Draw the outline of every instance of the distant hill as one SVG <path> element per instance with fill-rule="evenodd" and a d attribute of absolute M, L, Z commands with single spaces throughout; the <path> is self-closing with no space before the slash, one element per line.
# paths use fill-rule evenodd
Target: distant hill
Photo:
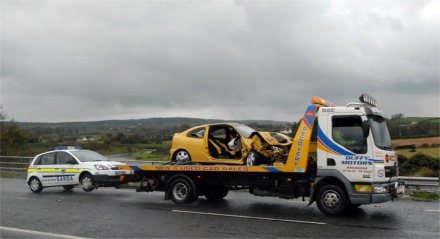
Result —
<path fill-rule="evenodd" d="M 69 129 L 88 128 L 90 129 L 95 128 L 95 129 L 102 128 L 122 128 L 134 126 L 140 126 L 150 128 L 164 128 L 182 125 L 185 124 L 192 126 L 204 124 L 216 123 L 225 122 L 238 122 L 238 121 L 231 120 L 209 119 L 193 118 L 175 117 L 173 118 L 153 118 L 141 119 L 119 120 L 88 121 L 76 122 L 61 122 L 57 123 L 37 122 L 19 122 L 18 125 L 24 129 L 30 129 L 39 127 L 44 128 L 58 128 Z M 277 121 L 265 120 L 244 120 L 239 123 L 248 124 L 254 123 L 261 125 L 270 124 L 276 126 L 282 126 L 292 122 Z"/>

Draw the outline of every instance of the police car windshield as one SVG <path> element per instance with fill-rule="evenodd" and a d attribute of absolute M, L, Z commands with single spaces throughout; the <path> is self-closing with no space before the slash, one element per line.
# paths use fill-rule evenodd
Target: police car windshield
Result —
<path fill-rule="evenodd" d="M 93 151 L 71 151 L 71 153 L 77 157 L 81 162 L 88 162 L 103 161 L 107 161 L 107 158 L 106 158 L 98 153 L 97 153 Z"/>

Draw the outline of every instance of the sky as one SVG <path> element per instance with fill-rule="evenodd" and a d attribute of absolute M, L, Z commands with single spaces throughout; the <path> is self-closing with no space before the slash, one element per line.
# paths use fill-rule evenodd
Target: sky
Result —
<path fill-rule="evenodd" d="M 21 1 L 1 0 L 0 5 L 0 62 L 1 66 L 0 101 L 4 114 L 20 122 L 60 122 L 163 117 L 188 117 L 233 120 L 260 120 L 299 121 L 313 97 L 318 96 L 341 106 L 358 101 L 360 94 L 366 93 L 376 98 L 379 107 L 389 115 L 402 114 L 408 117 L 440 117 L 439 39 L 440 19 L 440 1 L 406 0 L 349 0 L 235 1 L 229 0 L 181 1 L 79 0 Z"/>

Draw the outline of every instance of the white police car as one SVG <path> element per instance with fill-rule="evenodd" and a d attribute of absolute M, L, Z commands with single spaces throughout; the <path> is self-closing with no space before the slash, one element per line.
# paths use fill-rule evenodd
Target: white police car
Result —
<path fill-rule="evenodd" d="M 89 192 L 100 186 L 113 186 L 117 187 L 120 183 L 120 175 L 133 174 L 133 171 L 127 170 L 121 170 L 116 166 L 125 164 L 113 161 L 108 161 L 108 159 L 96 152 L 88 150 L 83 150 L 78 146 L 73 147 L 61 146 L 57 146 L 54 151 L 45 152 L 36 156 L 32 161 L 28 169 L 27 182 L 32 192 L 39 193 L 46 187 L 62 186 L 65 190 L 70 190 L 78 185 L 82 187 L 84 191 Z"/>

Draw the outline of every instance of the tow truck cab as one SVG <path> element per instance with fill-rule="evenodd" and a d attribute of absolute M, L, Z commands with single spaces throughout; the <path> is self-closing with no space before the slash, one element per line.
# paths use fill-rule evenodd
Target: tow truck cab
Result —
<path fill-rule="evenodd" d="M 293 150 L 303 144 L 300 131 L 304 126 L 304 135 L 316 130 L 316 147 L 312 135 L 308 153 L 304 152 L 312 161 L 316 161 L 316 176 L 314 180 L 314 187 L 311 191 L 310 203 L 316 200 L 319 208 L 324 207 L 324 213 L 327 209 L 329 214 L 334 214 L 333 209 L 338 210 L 337 205 L 346 203 L 340 201 L 344 199 L 337 189 L 327 185 L 339 185 L 339 189 L 344 190 L 343 194 L 347 194 L 349 205 L 358 206 L 362 204 L 378 203 L 392 200 L 398 194 L 397 190 L 399 186 L 398 179 L 398 166 L 397 155 L 391 145 L 391 139 L 386 124 L 386 116 L 377 106 L 374 99 L 364 93 L 360 98 L 361 103 L 350 103 L 343 107 L 337 107 L 333 104 L 318 98 L 311 100 L 313 104 L 309 106 L 303 119 L 302 123 L 293 143 Z M 299 156 L 295 161 L 296 173 L 307 169 L 300 165 L 301 161 Z M 401 186 L 398 193 L 403 193 Z M 296 149 L 301 154 L 300 150 Z"/>

